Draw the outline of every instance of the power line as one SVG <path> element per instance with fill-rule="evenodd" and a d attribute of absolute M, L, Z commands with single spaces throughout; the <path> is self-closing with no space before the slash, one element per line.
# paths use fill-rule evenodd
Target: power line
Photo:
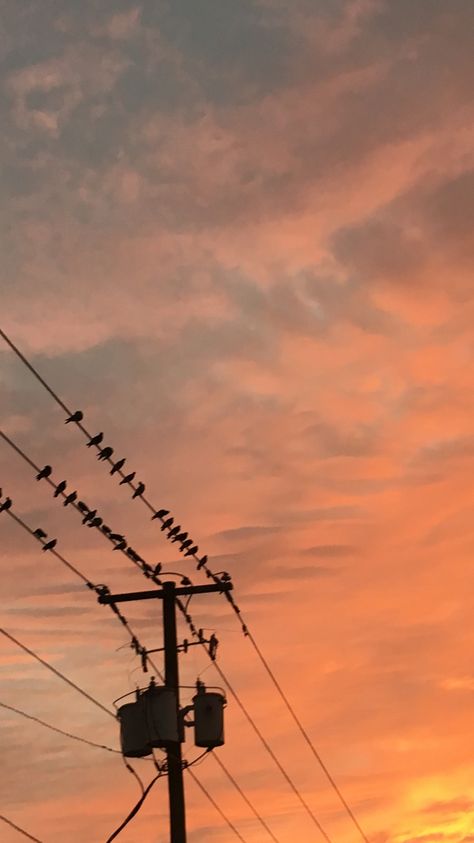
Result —
<path fill-rule="evenodd" d="M 47 729 L 73 740 L 80 742 L 94 748 L 98 748 L 115 754 L 122 755 L 121 751 L 110 747 L 106 745 L 100 744 L 61 729 L 43 720 L 20 709 L 0 701 L 0 707 L 19 715 L 24 718 L 41 725 Z"/>
<path fill-rule="evenodd" d="M 265 658 L 254 637 L 250 633 L 239 608 L 230 594 L 226 592 L 225 594 L 239 620 L 243 632 L 248 637 L 264 668 L 285 705 L 305 741 L 309 747 L 335 793 L 365 843 L 369 843 L 368 839 L 341 791 L 315 747 Z M 35 368 L 26 358 L 1 328 L 0 334 L 9 346 L 22 361 L 63 410 L 70 416 L 74 415 L 57 394 L 46 382 Z M 207 555 L 200 560 L 197 555 L 198 548 L 187 547 L 185 555 L 193 556 L 198 564 L 198 570 L 203 569 L 207 576 L 219 583 L 218 578 L 207 565 Z M 162 530 L 165 525 L 165 519 L 159 512 L 169 514 L 167 510 L 161 510 L 157 511 L 141 492 L 138 496 L 148 509 L 154 513 L 153 517 L 159 517 L 162 523 Z M 91 441 L 91 435 L 81 423 L 82 417 L 82 412 L 80 421 L 74 420 L 76 424 L 86 437 Z M 129 484 L 134 491 L 134 498 L 137 487 L 130 481 Z M 122 479 L 127 479 L 121 469 L 118 472 Z M 113 465 L 111 458 L 107 457 L 106 461 Z M 274 760 L 279 764 L 275 755 Z M 261 741 L 265 740 L 261 735 Z M 170 518 L 172 524 L 174 519 Z"/>
<path fill-rule="evenodd" d="M 249 723 L 286 781 L 313 822 L 327 842 L 332 843 L 331 839 L 308 804 L 298 788 L 279 760 L 275 753 L 241 700 L 240 697 L 231 684 L 219 664 L 215 661 L 214 666 L 219 675 L 241 710 Z"/>
<path fill-rule="evenodd" d="M 288 699 L 286 694 L 274 674 L 253 636 L 249 631 L 248 636 L 252 644 L 274 685 L 292 717 L 305 741 L 309 747 L 313 755 L 323 771 L 332 788 L 337 795 L 346 812 L 352 821 L 365 843 L 369 843 L 369 839 L 363 830 L 353 811 L 349 805 L 336 782 L 310 738 L 306 730 L 302 724 Z"/>
<path fill-rule="evenodd" d="M 49 546 L 54 542 L 56 545 L 56 540 L 48 543 L 38 530 L 34 530 L 21 518 L 14 513 L 11 508 L 7 510 L 7 514 L 32 537 L 42 545 L 43 550 L 47 550 L 81 580 L 91 590 L 99 594 L 109 591 L 105 585 L 97 586 L 90 582 L 84 574 L 53 547 Z M 115 604 L 110 604 L 111 610 L 129 634 L 131 642 L 131 646 L 137 655 L 141 657 L 142 661 L 142 666 L 145 667 L 144 656 L 146 653 L 146 648 L 141 645 L 140 642 L 123 613 L 119 610 Z M 146 657 L 158 676 L 162 679 L 162 675 L 152 659 L 147 656 Z"/>
<path fill-rule="evenodd" d="M 239 839 L 242 843 L 246 843 L 245 839 L 231 821 L 222 810 L 218 804 L 214 799 L 209 792 L 196 776 L 191 769 L 187 768 L 189 774 L 201 790 L 217 811 L 228 826 Z"/>
<path fill-rule="evenodd" d="M 250 800 L 245 794 L 222 762 L 219 762 L 221 767 L 233 785 L 238 791 L 259 821 L 272 838 L 277 843 L 279 843 L 259 813 Z M 9 437 L 1 431 L 0 432 L 2 437 L 24 461 L 28 463 L 36 472 L 40 472 L 40 467 Z M 93 743 L 50 726 L 37 718 L 30 717 L 32 719 L 64 735 L 100 748 L 109 749 Z M 85 577 L 60 554 L 53 550 L 53 552 L 68 568 L 81 577 L 82 580 L 88 584 L 90 588 L 95 588 Z M 22 519 L 10 512 L 15 521 L 23 527 L 29 534 L 38 539 L 37 535 Z M 57 485 L 52 481 L 50 476 L 44 478 L 55 489 Z M 180 608 L 184 612 L 186 619 L 190 618 L 180 601 L 178 601 Z M 59 493 L 63 498 L 67 497 L 64 491 Z M 135 774 L 135 772 L 132 768 L 128 767 L 129 771 Z M 153 577 L 154 581 L 160 582 L 157 578 Z M 42 538 L 38 540 L 44 545 Z M 152 661 L 148 655 L 148 659 L 152 664 Z M 21 714 L 17 709 L 11 708 Z M 155 668 L 159 676 L 160 672 Z M 77 505 L 73 508 L 78 509 Z M 120 751 L 114 750 L 120 754 Z M 195 629 L 192 624 L 192 629 Z M 28 717 L 25 713 L 24 716 Z"/>
<path fill-rule="evenodd" d="M 287 772 L 266 740 L 220 667 L 215 664 L 216 669 L 223 680 L 266 750 L 290 787 L 311 819 L 328 843 L 332 843 L 318 819 Z M 215 659 L 202 641 L 198 631 L 194 625 L 183 603 L 177 598 L 177 604 L 190 628 L 193 636 L 197 637 L 206 652 L 214 663 Z M 8 510 L 8 514 L 12 515 L 35 539 L 39 537 L 24 522 Z M 264 829 L 268 831 L 265 823 L 255 808 L 251 806 L 253 813 L 261 822 Z M 118 615 L 119 619 L 123 617 L 115 604 L 110 603 L 112 610 Z M 152 573 L 147 573 L 146 576 L 158 584 L 160 580 Z M 57 554 L 59 558 L 63 561 L 73 570 L 77 570 L 61 556 Z M 25 455 L 28 463 L 37 469 L 36 465 Z M 129 627 L 125 619 L 121 622 L 127 627 Z M 84 581 L 88 582 L 84 576 L 78 572 Z M 15 450 L 24 455 L 15 445 Z M 43 539 L 39 539 L 43 545 Z M 89 586 L 94 589 L 94 585 Z"/>
<path fill-rule="evenodd" d="M 0 627 L 0 633 L 29 655 L 47 669 L 53 673 L 64 682 L 74 689 L 85 698 L 87 699 L 104 712 L 115 720 L 116 718 L 114 713 L 93 697 L 74 682 L 28 647 L 20 642 L 20 641 L 4 629 Z"/>
<path fill-rule="evenodd" d="M 258 820 L 263 826 L 269 835 L 275 843 L 280 843 L 269 827 L 263 817 L 259 814 L 238 783 L 224 764 L 218 756 L 219 755 L 213 753 L 212 756 L 229 780 L 238 791 L 241 796 Z"/>
<path fill-rule="evenodd" d="M 22 828 L 13 822 L 3 815 L 0 815 L 0 820 L 1 820 L 27 838 L 38 843 L 43 843 L 38 838 L 33 836 L 27 832 Z"/>

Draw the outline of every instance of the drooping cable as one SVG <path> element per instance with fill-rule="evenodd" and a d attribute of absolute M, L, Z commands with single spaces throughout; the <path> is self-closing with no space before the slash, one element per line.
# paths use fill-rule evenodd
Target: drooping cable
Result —
<path fill-rule="evenodd" d="M 140 809 L 149 793 L 154 785 L 164 774 L 160 771 L 157 776 L 155 776 L 144 790 L 141 797 L 118 828 L 108 837 L 106 843 L 111 843 L 123 830 L 136 815 Z"/>
<path fill-rule="evenodd" d="M 335 781 L 296 714 L 281 686 L 269 666 L 255 640 L 254 636 L 250 636 L 248 627 L 245 623 L 241 612 L 229 592 L 225 592 L 226 598 L 234 610 L 244 633 L 249 639 L 263 666 L 287 708 L 303 738 L 311 750 L 331 786 L 364 842 L 369 843 L 368 838 L 362 828 Z M 81 412 L 79 421 L 74 418 L 74 414 L 47 383 L 7 335 L 0 328 L 0 335 L 23 363 L 44 387 L 62 409 L 89 440 L 89 444 L 95 444 L 90 434 L 81 422 L 83 417 Z M 162 530 L 168 522 L 174 523 L 174 518 L 165 520 L 165 516 L 170 515 L 167 510 L 157 510 L 145 497 L 143 493 L 145 486 L 141 483 L 135 486 L 120 469 L 118 473 L 131 487 L 134 491 L 133 498 L 138 497 L 147 508 L 162 522 Z M 186 537 L 186 541 L 179 547 L 185 556 L 193 556 L 197 562 L 198 570 L 203 569 L 207 576 L 220 583 L 220 580 L 207 565 L 207 556 L 199 559 L 197 555 L 197 546 L 193 547 L 193 542 Z M 108 455 L 104 460 L 113 465 L 113 461 Z"/>
<path fill-rule="evenodd" d="M 22 828 L 6 817 L 0 814 L 0 820 L 4 822 L 12 828 L 21 834 L 26 838 L 37 843 L 42 843 L 39 838 L 35 837 L 27 832 Z"/>
<path fill-rule="evenodd" d="M 191 769 L 187 768 L 189 774 L 205 796 L 211 803 L 231 830 L 232 830 L 242 843 L 248 843 L 232 822 L 222 810 L 216 801 L 211 795 L 204 785 L 200 781 Z"/>

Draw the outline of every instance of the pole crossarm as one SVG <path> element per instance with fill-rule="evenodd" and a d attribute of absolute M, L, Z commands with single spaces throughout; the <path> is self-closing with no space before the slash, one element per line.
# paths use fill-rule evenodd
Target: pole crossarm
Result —
<path fill-rule="evenodd" d="M 113 594 L 101 594 L 98 598 L 98 602 L 102 604 L 110 604 L 118 602 L 130 602 L 138 600 L 157 599 L 163 599 L 165 595 L 164 590 L 160 589 L 146 591 L 132 592 Z M 175 587 L 174 592 L 176 596 L 201 594 L 204 593 L 218 592 L 222 593 L 231 591 L 233 587 L 232 583 L 228 582 L 223 582 L 219 584 L 194 586 L 185 586 Z"/>

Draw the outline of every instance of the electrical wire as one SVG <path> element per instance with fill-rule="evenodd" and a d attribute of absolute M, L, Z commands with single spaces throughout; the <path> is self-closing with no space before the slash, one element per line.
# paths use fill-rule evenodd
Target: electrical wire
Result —
<path fill-rule="evenodd" d="M 221 769 L 229 780 L 237 790 L 245 802 L 262 826 L 264 827 L 268 834 L 275 843 L 279 843 L 278 839 L 271 830 L 266 822 L 256 809 L 253 804 L 248 798 L 243 790 L 219 757 L 218 754 L 213 753 L 212 756 Z"/>
<path fill-rule="evenodd" d="M 220 667 L 215 662 L 215 658 L 210 657 L 210 652 L 202 641 L 198 632 L 181 600 L 176 599 L 176 603 L 188 624 L 192 633 L 198 640 L 215 665 L 216 669 L 243 712 L 246 718 L 290 787 L 311 819 L 328 843 L 332 842 L 321 824 L 293 781 L 282 765 L 266 740 Z M 95 589 L 80 572 L 59 554 L 55 550 L 51 551 L 72 570 L 77 573 L 91 588 Z M 33 536 L 38 539 L 33 530 L 9 510 L 7 512 Z M 123 617 L 113 602 L 110 606 L 120 619 Z M 252 810 L 255 816 L 259 817 L 258 811 L 252 805 Z M 27 457 L 28 461 L 35 469 L 39 468 Z M 125 619 L 121 622 L 131 631 Z M 261 817 L 262 826 L 267 830 L 266 824 Z M 147 577 L 155 581 L 155 576 L 152 574 Z M 44 545 L 43 539 L 38 540 Z"/>
<path fill-rule="evenodd" d="M 333 842 L 321 824 L 296 785 L 281 763 L 245 706 L 237 693 L 227 678 L 217 661 L 214 661 L 214 666 L 220 677 L 229 691 L 254 731 L 284 778 L 304 809 L 324 838 L 329 843 Z"/>
<path fill-rule="evenodd" d="M 0 701 L 0 707 L 19 715 L 65 737 L 82 743 L 94 748 L 101 749 L 115 754 L 122 755 L 122 753 L 119 749 L 115 749 L 106 745 L 100 744 L 90 740 L 66 731 L 59 728 L 33 715 L 29 714 L 22 710 Z"/>
<path fill-rule="evenodd" d="M 35 841 L 35 843 L 43 843 L 38 838 L 31 835 L 19 826 L 13 822 L 3 815 L 0 815 L 0 819 L 12 828 L 17 831 L 25 837 L 32 841 Z"/>
<path fill-rule="evenodd" d="M 123 618 L 122 623 L 128 630 L 132 640 L 137 645 L 135 648 L 137 655 L 145 655 L 144 667 L 147 660 L 158 677 L 164 682 L 163 676 L 153 660 L 149 657 L 145 648 L 141 646 L 135 634 L 131 631 L 130 626 L 125 623 L 125 617 L 115 608 L 111 609 L 121 618 Z M 35 463 L 13 440 L 2 431 L 0 431 L 0 436 L 36 473 L 40 473 L 40 466 Z M 53 548 L 52 553 L 67 567 L 74 573 L 81 578 L 90 589 L 96 589 L 81 572 Z M 136 564 L 141 572 L 150 577 L 149 572 L 154 570 L 142 559 L 143 566 L 129 556 L 125 549 L 120 549 L 126 558 Z M 44 547 L 45 542 L 21 519 L 8 510 L 9 514 L 28 532 L 36 539 L 40 541 Z M 77 503 L 73 502 L 72 507 L 82 518 L 84 514 Z M 56 490 L 57 486 L 53 481 L 50 476 L 44 478 L 50 486 Z M 58 493 L 63 499 L 67 499 L 67 495 L 64 490 Z M 99 531 L 108 541 L 108 536 L 100 530 Z M 156 583 L 157 578 L 153 579 Z"/>
<path fill-rule="evenodd" d="M 75 566 L 54 548 L 50 548 L 48 551 L 73 573 L 91 590 L 99 594 L 109 590 L 104 586 L 96 586 Z M 136 654 L 142 657 L 146 650 L 140 643 L 140 642 L 123 613 L 119 610 L 115 604 L 111 603 L 110 608 L 130 636 L 131 646 L 134 650 Z M 12 509 L 8 509 L 6 514 L 10 517 L 30 535 L 44 547 L 48 544 L 45 539 L 40 536 L 21 518 L 12 511 Z M 147 659 L 159 677 L 164 681 L 160 671 L 152 659 L 147 657 Z"/>
<path fill-rule="evenodd" d="M 116 721 L 116 715 L 88 693 L 45 660 L 1 627 L 0 633 L 18 646 L 22 650 L 28 654 L 46 668 L 52 672 L 59 678 L 111 717 Z M 139 776 L 130 764 L 125 758 L 122 753 L 120 753 L 125 766 L 130 773 L 136 778 L 142 792 L 144 791 L 144 786 Z"/>
<path fill-rule="evenodd" d="M 87 699 L 104 712 L 115 720 L 115 714 L 96 699 L 44 659 L 4 629 L 0 627 L 0 633 L 29 655 L 47 669 L 53 673 L 64 682 L 74 689 L 85 698 Z"/>
<path fill-rule="evenodd" d="M 215 800 L 193 772 L 191 769 L 187 768 L 188 773 L 191 776 L 202 792 L 211 803 L 228 826 L 239 839 L 243 843 L 248 843 L 232 822 L 226 815 Z"/>
<path fill-rule="evenodd" d="M 149 793 L 154 785 L 164 774 L 160 771 L 157 776 L 153 778 L 146 788 L 144 789 L 141 797 L 118 828 L 108 837 L 106 843 L 111 843 L 121 832 L 136 815 L 140 809 Z"/>
<path fill-rule="evenodd" d="M 369 840 L 330 772 L 325 764 L 291 705 L 286 695 L 257 644 L 254 636 L 250 634 L 241 612 L 230 593 L 225 591 L 225 596 L 238 618 L 244 633 L 249 639 L 263 666 L 278 693 L 285 704 L 300 733 L 309 747 L 331 786 L 364 842 L 369 843 Z M 27 359 L 1 328 L 0 335 L 24 364 L 43 386 L 68 416 L 72 416 L 72 412 L 42 377 L 36 369 Z M 191 553 L 198 563 L 198 570 L 202 568 L 208 577 L 217 582 L 221 581 L 206 564 L 207 556 L 199 560 L 196 553 Z M 142 494 L 138 497 L 148 509 L 157 515 L 155 508 Z M 80 422 L 75 423 L 86 437 L 91 438 L 90 434 Z M 119 473 L 123 479 L 125 475 L 120 470 Z M 108 462 L 113 465 L 113 461 L 109 457 Z M 130 483 L 132 490 L 137 488 Z M 276 763 L 280 766 L 275 756 Z M 162 524 L 165 519 L 161 518 Z"/>
<path fill-rule="evenodd" d="M 260 660 L 273 683 L 303 738 L 310 749 L 313 755 L 340 801 L 353 824 L 356 828 L 364 843 L 370 843 L 368 838 L 355 815 L 353 810 L 348 803 L 331 773 L 317 750 L 303 725 L 297 715 L 286 694 L 278 681 L 251 632 L 249 631 L 248 636 Z"/>

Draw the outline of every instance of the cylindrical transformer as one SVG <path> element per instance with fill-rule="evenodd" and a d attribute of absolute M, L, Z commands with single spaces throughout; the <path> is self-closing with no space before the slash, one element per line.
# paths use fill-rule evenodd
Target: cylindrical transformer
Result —
<path fill-rule="evenodd" d="M 225 698 L 221 693 L 215 692 L 209 692 L 200 689 L 193 699 L 194 707 L 194 722 L 195 742 L 196 746 L 206 748 L 212 748 L 224 745 L 224 719 L 223 714 L 225 702 Z"/>
<path fill-rule="evenodd" d="M 118 709 L 118 718 L 120 722 L 121 740 L 121 744 L 122 752 L 125 757 L 137 758 L 146 756 L 151 754 L 151 744 L 148 732 L 144 705 L 141 696 L 137 701 L 125 704 Z"/>
<path fill-rule="evenodd" d="M 145 703 L 146 717 L 149 739 L 152 747 L 166 748 L 171 744 L 181 741 L 178 725 L 178 716 L 176 694 L 173 689 L 162 686 L 153 686 L 147 690 L 143 696 Z"/>

